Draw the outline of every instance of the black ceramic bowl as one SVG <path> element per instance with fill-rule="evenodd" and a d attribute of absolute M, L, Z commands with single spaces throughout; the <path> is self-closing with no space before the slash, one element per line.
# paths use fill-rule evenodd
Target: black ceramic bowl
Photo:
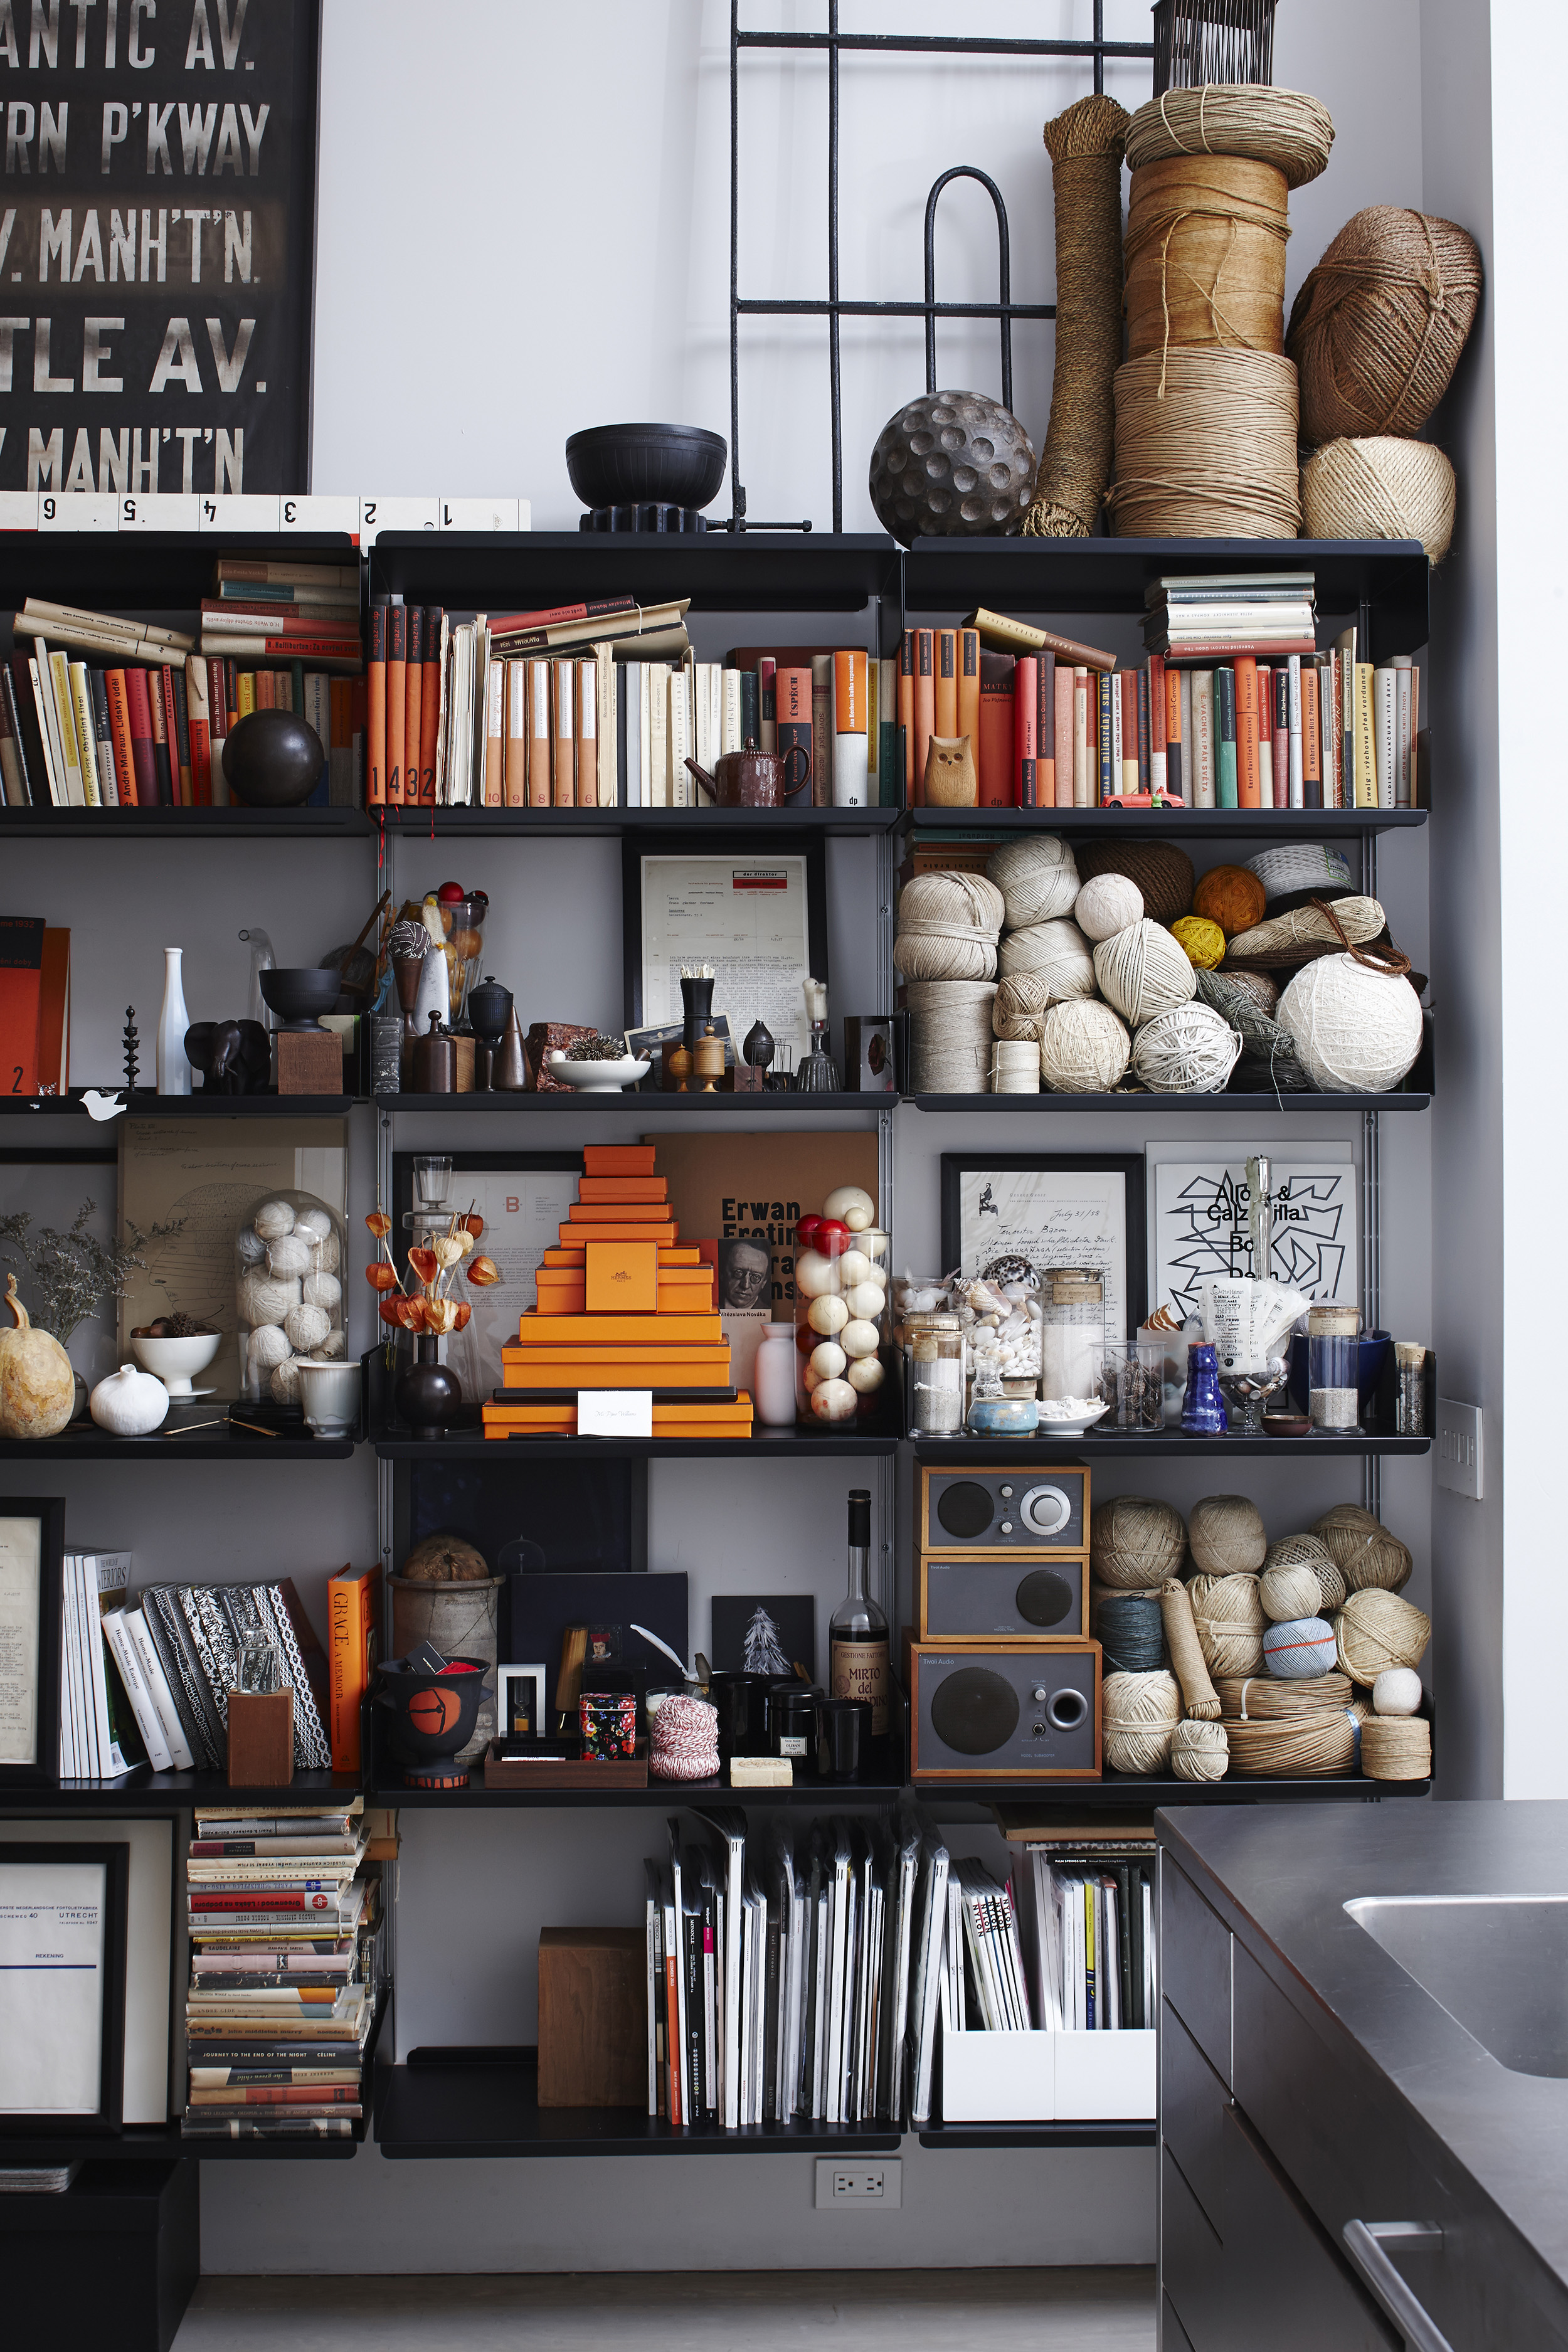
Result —
<path fill-rule="evenodd" d="M 728 454 L 725 438 L 706 429 L 675 425 L 641 423 L 607 425 L 574 433 L 565 443 L 566 466 L 572 488 L 588 509 L 652 502 L 692 509 L 704 508 L 716 495 L 723 479 Z"/>
<path fill-rule="evenodd" d="M 315 788 L 326 762 L 326 754 L 315 729 L 290 711 L 257 710 L 242 718 L 224 740 L 223 772 L 231 793 L 247 806 L 289 808 L 302 805 Z"/>
<path fill-rule="evenodd" d="M 290 1030 L 319 1030 L 317 1015 L 333 1011 L 342 986 L 339 973 L 334 970 L 311 967 L 265 969 L 257 975 L 263 999 Z"/>
<path fill-rule="evenodd" d="M 375 1702 L 392 1712 L 391 1740 L 401 1754 L 424 1763 L 456 1755 L 470 1738 L 489 1675 L 487 1661 L 454 1657 L 444 1674 L 418 1674 L 400 1659 L 382 1663 Z"/>

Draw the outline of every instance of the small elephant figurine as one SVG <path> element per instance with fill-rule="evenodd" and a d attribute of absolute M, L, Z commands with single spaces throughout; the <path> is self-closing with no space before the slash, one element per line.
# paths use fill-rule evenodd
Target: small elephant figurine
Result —
<path fill-rule="evenodd" d="M 204 1092 L 235 1097 L 265 1092 L 270 1075 L 270 1041 L 263 1024 L 247 1018 L 194 1024 L 185 1032 L 184 1051 L 193 1068 L 204 1074 Z"/>

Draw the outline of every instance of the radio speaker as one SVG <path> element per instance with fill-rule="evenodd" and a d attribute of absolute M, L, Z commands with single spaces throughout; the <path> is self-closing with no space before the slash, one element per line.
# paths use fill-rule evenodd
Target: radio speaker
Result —
<path fill-rule="evenodd" d="M 1047 1649 L 1002 1642 L 967 1650 L 913 1641 L 908 1647 L 913 1781 L 1025 1781 L 1063 1778 L 1099 1778 L 1100 1769 L 1100 1645 L 1081 1639 Z"/>
<path fill-rule="evenodd" d="M 1037 1560 L 1017 1552 L 962 1551 L 955 1557 L 944 1552 L 920 1555 L 917 1566 L 920 1638 L 945 1642 L 994 1642 L 999 1639 L 1057 1643 L 1083 1636 L 1089 1632 L 1087 1558 L 1080 1553 Z"/>
<path fill-rule="evenodd" d="M 921 1465 L 920 1550 L 934 1552 L 968 1549 L 1011 1551 L 1039 1557 L 1087 1549 L 1089 1509 L 1089 1472 L 1086 1466 L 997 1465 L 987 1463 L 972 1468 Z"/>

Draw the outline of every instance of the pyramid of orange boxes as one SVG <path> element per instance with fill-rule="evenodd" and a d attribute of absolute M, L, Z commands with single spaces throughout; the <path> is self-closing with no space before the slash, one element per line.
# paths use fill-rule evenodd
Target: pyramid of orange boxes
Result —
<path fill-rule="evenodd" d="M 731 1359 L 714 1297 L 715 1272 L 694 1245 L 680 1247 L 664 1180 L 656 1176 L 654 1146 L 587 1146 L 577 1201 L 536 1275 L 537 1308 L 521 1318 L 518 1343 L 503 1348 L 504 1386 L 482 1410 L 486 1438 L 577 1433 L 577 1391 L 587 1389 L 651 1390 L 654 1437 L 705 1439 L 751 1436 L 752 1399 L 729 1385 Z"/>

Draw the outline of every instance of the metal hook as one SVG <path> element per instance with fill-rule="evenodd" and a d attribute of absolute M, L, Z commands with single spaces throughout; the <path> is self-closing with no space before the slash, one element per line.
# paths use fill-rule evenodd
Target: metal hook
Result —
<path fill-rule="evenodd" d="M 932 184 L 927 199 L 924 229 L 924 281 L 926 361 L 926 390 L 929 395 L 937 392 L 936 369 L 935 314 L 930 307 L 934 303 L 934 229 L 936 208 L 941 193 L 950 182 L 963 176 L 978 182 L 990 194 L 996 215 L 999 251 L 999 300 L 1004 311 L 1000 323 L 1002 406 L 1012 410 L 1011 320 L 1005 310 L 1010 301 L 1010 246 L 1007 216 L 1004 199 L 995 183 L 978 167 L 956 166 L 941 175 Z"/>

